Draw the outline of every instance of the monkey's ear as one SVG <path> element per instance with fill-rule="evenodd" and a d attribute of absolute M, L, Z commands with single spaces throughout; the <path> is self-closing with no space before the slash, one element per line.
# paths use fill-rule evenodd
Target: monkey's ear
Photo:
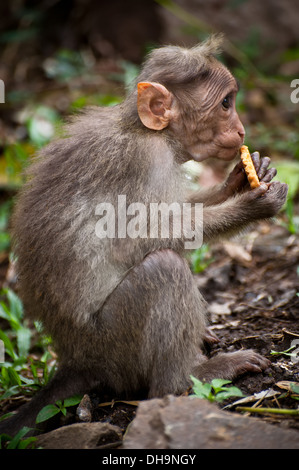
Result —
<path fill-rule="evenodd" d="M 172 109 L 173 97 L 172 93 L 167 90 L 163 85 L 153 82 L 139 82 L 137 86 L 138 90 L 137 108 L 140 119 L 147 128 L 155 130 L 161 130 L 168 126 L 169 123 L 174 114 Z"/>

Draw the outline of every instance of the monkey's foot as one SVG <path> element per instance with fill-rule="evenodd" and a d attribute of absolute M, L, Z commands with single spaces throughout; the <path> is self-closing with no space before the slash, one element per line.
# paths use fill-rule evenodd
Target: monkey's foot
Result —
<path fill-rule="evenodd" d="M 209 382 L 215 378 L 219 378 L 231 380 L 245 373 L 250 372 L 258 373 L 269 367 L 271 363 L 270 361 L 252 350 L 244 350 L 235 352 L 219 354 L 211 359 L 207 360 L 196 367 L 193 374 L 200 379 Z"/>

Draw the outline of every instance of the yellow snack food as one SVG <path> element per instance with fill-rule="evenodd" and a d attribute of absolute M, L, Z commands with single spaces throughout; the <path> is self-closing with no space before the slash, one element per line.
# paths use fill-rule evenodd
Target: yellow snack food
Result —
<path fill-rule="evenodd" d="M 254 165 L 252 161 L 251 156 L 249 150 L 247 146 L 243 145 L 240 149 L 240 153 L 242 162 L 249 182 L 250 184 L 251 189 L 257 188 L 260 184 Z"/>

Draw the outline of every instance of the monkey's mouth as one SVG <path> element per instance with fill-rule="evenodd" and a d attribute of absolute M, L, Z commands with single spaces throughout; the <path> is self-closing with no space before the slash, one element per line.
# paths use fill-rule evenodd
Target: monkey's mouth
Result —
<path fill-rule="evenodd" d="M 229 161 L 234 159 L 237 155 L 239 151 L 239 147 L 237 147 L 232 148 L 224 148 L 221 150 L 216 158 L 218 158 Z"/>
<path fill-rule="evenodd" d="M 237 155 L 242 144 L 241 142 L 241 144 L 237 143 L 239 144 L 229 145 L 220 145 L 222 144 L 217 145 L 216 153 L 217 152 L 216 158 L 224 158 L 228 160 L 231 159 L 231 160 L 235 158 Z"/>

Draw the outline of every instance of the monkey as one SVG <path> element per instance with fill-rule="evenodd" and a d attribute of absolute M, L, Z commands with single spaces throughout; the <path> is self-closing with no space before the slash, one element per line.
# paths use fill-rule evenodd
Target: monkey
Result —
<path fill-rule="evenodd" d="M 218 36 L 212 36 L 194 47 L 163 46 L 151 51 L 145 60 L 135 84 L 122 103 L 111 107 L 91 107 L 75 115 L 65 125 L 63 133 L 43 148 L 29 168 L 27 181 L 19 193 L 13 217 L 13 246 L 18 276 L 18 291 L 28 316 L 42 322 L 45 331 L 51 335 L 58 355 L 58 369 L 52 380 L 12 417 L 0 423 L 0 431 L 13 434 L 24 425 L 34 427 L 37 414 L 43 406 L 76 394 L 85 393 L 95 388 L 112 390 L 118 396 L 143 392 L 147 398 L 183 393 L 190 385 L 190 374 L 206 381 L 216 378 L 232 379 L 247 372 L 260 372 L 269 366 L 269 361 L 252 350 L 220 353 L 211 358 L 205 356 L 203 346 L 205 340 L 212 341 L 207 322 L 207 304 L 199 291 L 184 255 L 186 242 L 192 234 L 201 234 L 203 243 L 210 242 L 237 234 L 256 221 L 273 217 L 285 203 L 288 189 L 286 184 L 272 180 L 276 173 L 268 157 L 261 158 L 257 151 L 252 156 L 261 184 L 257 189 L 250 190 L 241 164 L 237 163 L 222 185 L 190 194 L 185 182 L 183 163 L 189 160 L 203 161 L 209 158 L 217 158 L 229 162 L 235 159 L 246 134 L 235 107 L 238 84 L 228 69 L 217 59 L 222 39 Z M 149 212 L 136 219 L 136 202 L 146 208 L 163 203 L 185 209 L 191 229 L 182 230 L 182 213 L 172 210 L 168 221 L 173 236 L 163 237 L 161 220 L 155 225 L 156 236 L 149 236 Z M 130 208 L 131 218 L 125 228 L 121 210 Z M 134 236 L 126 237 L 130 222 L 135 229 Z M 202 207 L 202 217 L 198 217 L 198 207 Z"/>

